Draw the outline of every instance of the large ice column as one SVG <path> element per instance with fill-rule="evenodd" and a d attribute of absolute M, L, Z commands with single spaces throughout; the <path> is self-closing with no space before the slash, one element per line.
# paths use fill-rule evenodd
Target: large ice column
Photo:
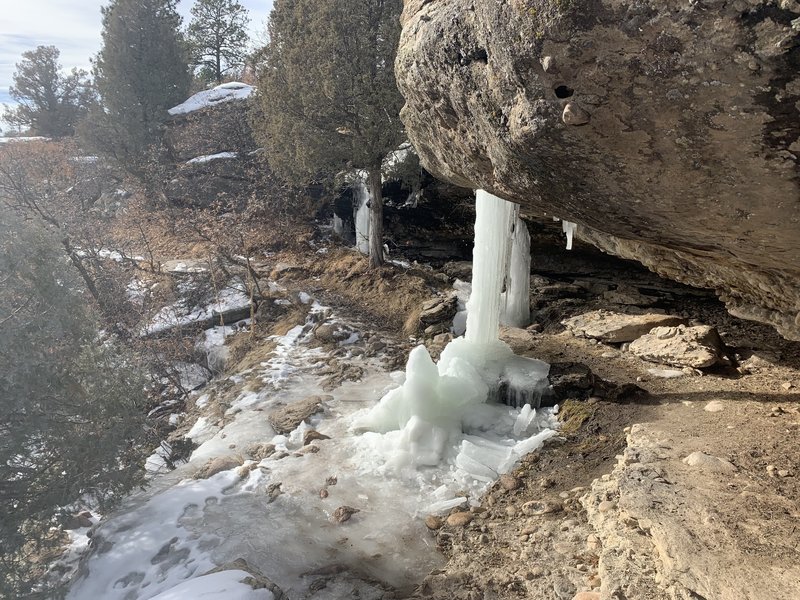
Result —
<path fill-rule="evenodd" d="M 502 305 L 501 322 L 506 325 L 517 327 L 526 327 L 530 322 L 530 267 L 531 263 L 530 244 L 530 236 L 523 220 L 518 217 L 519 211 L 518 205 L 515 211 L 515 220 L 511 253 L 505 292 L 502 297 Z"/>
<path fill-rule="evenodd" d="M 353 186 L 354 204 L 356 206 L 355 219 L 356 241 L 356 248 L 363 254 L 369 254 L 369 224 L 370 220 L 369 207 L 369 201 L 370 197 L 368 187 L 364 181 L 359 180 Z"/>
<path fill-rule="evenodd" d="M 515 406 L 527 404 L 537 407 L 548 385 L 549 365 L 537 360 L 514 356 L 510 348 L 498 339 L 503 284 L 507 276 L 513 226 L 517 217 L 515 205 L 480 190 L 477 195 L 472 290 L 467 306 L 466 335 L 451 341 L 442 352 L 438 364 L 434 363 L 425 346 L 419 346 L 410 353 L 403 385 L 387 393 L 376 406 L 358 420 L 356 428 L 385 433 L 401 429 L 396 451 L 414 465 L 432 465 L 441 461 L 454 441 L 460 439 L 462 431 L 489 427 L 496 415 L 496 400 L 506 401 Z M 472 457 L 461 451 L 459 460 L 470 462 Z M 526 300 L 529 283 L 524 283 Z"/>
<path fill-rule="evenodd" d="M 501 298 L 510 246 L 512 225 L 515 214 L 515 205 L 479 189 L 477 193 L 475 234 L 473 256 L 472 291 L 467 307 L 467 325 L 465 339 L 472 344 L 485 345 L 497 341 L 500 317 Z"/>

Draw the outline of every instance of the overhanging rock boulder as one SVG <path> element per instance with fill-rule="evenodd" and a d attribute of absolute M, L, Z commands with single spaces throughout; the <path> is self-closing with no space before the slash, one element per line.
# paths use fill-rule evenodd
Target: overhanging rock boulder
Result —
<path fill-rule="evenodd" d="M 407 101 L 401 117 L 426 169 L 464 187 L 481 188 L 520 204 L 530 215 L 545 212 L 578 223 L 578 236 L 610 253 L 637 260 L 663 275 L 688 284 L 716 289 L 733 314 L 771 324 L 789 338 L 800 339 L 800 31 L 800 4 L 795 0 L 708 0 L 703 2 L 639 0 L 513 0 L 498 2 L 406 0 L 397 66 L 398 83 Z"/>

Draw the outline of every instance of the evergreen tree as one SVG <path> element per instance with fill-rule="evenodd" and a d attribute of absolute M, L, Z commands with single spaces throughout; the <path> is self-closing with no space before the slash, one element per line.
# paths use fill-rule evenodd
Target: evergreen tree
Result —
<path fill-rule="evenodd" d="M 246 49 L 248 41 L 247 29 L 249 22 L 248 11 L 236 0 L 197 0 L 191 10 L 192 18 L 187 31 L 187 39 L 190 48 L 193 64 L 200 68 L 200 76 L 207 82 L 222 83 L 223 76 L 230 71 L 244 66 L 246 58 Z"/>
<path fill-rule="evenodd" d="M 191 78 L 185 45 L 180 34 L 181 19 L 176 10 L 176 0 L 114 0 L 102 9 L 103 45 L 94 65 L 95 81 L 102 105 L 93 112 L 91 121 L 84 131 L 92 144 L 100 151 L 115 157 L 134 174 L 141 175 L 148 149 L 160 141 L 162 126 L 167 117 L 167 110 L 183 101 L 188 95 Z"/>
<path fill-rule="evenodd" d="M 147 439 L 145 381 L 129 356 L 109 340 L 102 341 L 81 291 L 80 281 L 56 243 L 45 231 L 7 209 L 0 206 L 0 422 L 0 598 L 52 598 L 42 587 L 48 549 L 57 548 L 65 540 L 51 529 L 70 515 L 70 504 L 92 497 L 102 511 L 120 495 L 143 481 L 143 461 L 153 441 Z"/>
<path fill-rule="evenodd" d="M 24 52 L 13 76 L 14 84 L 9 90 L 11 97 L 18 102 L 17 106 L 6 110 L 4 118 L 7 122 L 17 127 L 26 128 L 34 135 L 50 137 L 61 137 L 73 134 L 76 123 L 86 114 L 92 95 L 87 72 L 75 69 L 68 74 L 64 74 L 59 60 L 60 52 L 55 46 L 40 46 L 32 51 Z"/>
<path fill-rule="evenodd" d="M 263 51 L 258 83 L 259 113 L 254 126 L 265 147 L 268 160 L 273 170 L 297 184 L 322 176 L 332 176 L 345 169 L 366 171 L 370 193 L 370 264 L 375 267 L 383 263 L 383 202 L 381 188 L 383 158 L 403 141 L 404 134 L 399 115 L 403 102 L 395 81 L 394 62 L 399 41 L 402 0 L 276 0 L 269 23 L 270 42 Z"/>

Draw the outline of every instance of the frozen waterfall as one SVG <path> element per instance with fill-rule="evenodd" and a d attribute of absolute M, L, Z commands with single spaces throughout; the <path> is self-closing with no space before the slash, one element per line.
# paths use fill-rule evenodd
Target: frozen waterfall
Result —
<path fill-rule="evenodd" d="M 369 202 L 370 196 L 368 188 L 364 181 L 360 180 L 355 183 L 353 188 L 355 213 L 356 247 L 362 254 L 369 254 L 369 229 L 370 215 Z"/>
<path fill-rule="evenodd" d="M 469 301 L 465 337 L 455 339 L 443 350 L 438 364 L 434 363 L 427 349 L 420 345 L 410 352 L 403 385 L 387 393 L 378 404 L 357 422 L 357 428 L 385 433 L 400 430 L 397 451 L 409 463 L 417 465 L 434 465 L 440 462 L 450 446 L 468 429 L 489 426 L 497 403 L 486 402 L 499 399 L 517 407 L 530 403 L 535 409 L 548 388 L 549 365 L 541 361 L 516 356 L 498 337 L 503 287 L 511 251 L 512 229 L 517 217 L 516 206 L 481 190 L 477 195 L 472 291 Z"/>
<path fill-rule="evenodd" d="M 519 218 L 519 207 L 515 211 L 511 252 L 506 283 L 506 289 L 503 293 L 501 320 L 503 324 L 515 327 L 525 327 L 530 324 L 530 268 L 531 264 L 530 243 L 530 236 L 523 220 Z"/>
<path fill-rule="evenodd" d="M 562 223 L 562 229 L 565 234 L 567 239 L 566 244 L 566 250 L 572 250 L 573 246 L 573 240 L 574 234 L 577 229 L 577 223 L 571 222 L 564 220 Z"/>

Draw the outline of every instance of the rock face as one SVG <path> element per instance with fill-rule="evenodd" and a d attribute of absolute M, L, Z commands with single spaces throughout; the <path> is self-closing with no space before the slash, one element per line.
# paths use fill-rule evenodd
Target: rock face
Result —
<path fill-rule="evenodd" d="M 406 0 L 397 69 L 398 81 L 407 103 L 401 116 L 425 167 L 455 184 L 487 190 L 521 204 L 529 214 L 545 212 L 579 223 L 578 236 L 610 253 L 637 260 L 665 276 L 696 286 L 715 288 L 735 315 L 773 324 L 787 337 L 800 340 L 800 174 L 800 3 L 796 0 L 704 0 L 700 2 L 640 0 L 512 0 L 497 2 Z"/>
<path fill-rule="evenodd" d="M 727 460 L 698 451 L 682 456 L 688 442 L 648 425 L 634 425 L 628 437 L 628 445 L 613 472 L 595 481 L 590 491 L 581 499 L 601 545 L 598 568 L 601 581 L 600 598 L 633 598 L 673 599 L 703 598 L 718 600 L 792 598 L 800 583 L 800 570 L 786 536 L 775 533 L 779 525 L 768 515 L 785 513 L 789 524 L 796 508 L 789 498 L 762 490 L 762 486 L 745 486 L 740 490 L 733 484 L 737 468 Z M 766 527 L 774 527 L 768 546 L 762 542 Z M 750 552 L 751 543 L 761 548 L 758 552 Z M 610 500 L 614 501 L 612 510 L 604 510 Z M 731 515 L 732 507 L 741 513 Z"/>

